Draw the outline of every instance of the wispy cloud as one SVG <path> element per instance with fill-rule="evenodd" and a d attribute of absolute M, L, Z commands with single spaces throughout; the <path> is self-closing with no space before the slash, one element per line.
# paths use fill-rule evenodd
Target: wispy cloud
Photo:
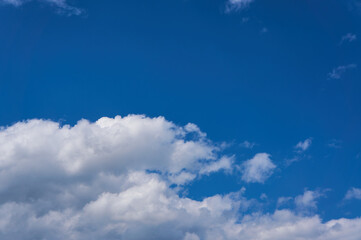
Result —
<path fill-rule="evenodd" d="M 228 0 L 227 4 L 226 2 L 226 7 L 225 12 L 228 13 L 235 11 L 239 11 L 244 9 L 248 7 L 254 0 Z"/>
<path fill-rule="evenodd" d="M 240 145 L 240 147 L 244 148 L 251 149 L 257 144 L 253 142 L 250 142 L 246 140 L 247 141 L 242 142 Z"/>
<path fill-rule="evenodd" d="M 65 0 L 17 0 L 0 0 L 0 3 L 8 5 L 11 5 L 15 7 L 19 7 L 29 2 L 33 1 L 37 1 L 43 3 L 45 3 L 55 8 L 56 12 L 66 15 L 70 16 L 73 15 L 80 15 L 85 11 L 77 7 L 75 7 L 71 5 Z"/>
<path fill-rule="evenodd" d="M 295 145 L 295 149 L 299 152 L 303 152 L 307 150 L 311 146 L 312 142 L 312 138 L 309 138 L 303 141 L 298 142 L 296 146 Z"/>
<path fill-rule="evenodd" d="M 294 199 L 291 197 L 279 197 L 277 201 L 277 208 L 283 206 L 287 204 L 292 200 Z"/>
<path fill-rule="evenodd" d="M 342 142 L 341 140 L 333 139 L 331 141 L 330 140 L 328 144 L 327 142 L 327 145 L 328 147 L 337 149 L 342 148 Z"/>
<path fill-rule="evenodd" d="M 342 36 L 340 43 L 341 44 L 343 44 L 345 42 L 352 42 L 356 40 L 357 40 L 357 38 L 356 34 L 348 33 L 346 35 Z"/>
<path fill-rule="evenodd" d="M 343 74 L 348 70 L 354 69 L 358 66 L 355 64 L 348 64 L 350 65 L 345 65 L 339 66 L 333 69 L 328 75 L 330 79 L 341 79 Z"/>

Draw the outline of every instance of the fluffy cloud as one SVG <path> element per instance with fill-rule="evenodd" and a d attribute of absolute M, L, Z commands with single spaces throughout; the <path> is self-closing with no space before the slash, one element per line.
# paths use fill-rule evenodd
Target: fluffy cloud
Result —
<path fill-rule="evenodd" d="M 226 7 L 225 12 L 228 13 L 233 11 L 237 11 L 242 10 L 250 5 L 254 0 L 228 0 L 227 4 L 226 2 Z"/>
<path fill-rule="evenodd" d="M 83 10 L 79 8 L 69 5 L 66 0 L 0 0 L 0 4 L 1 3 L 18 7 L 24 4 L 32 1 L 36 1 L 43 2 L 52 6 L 57 10 L 57 12 L 68 15 L 79 15 L 83 13 Z"/>
<path fill-rule="evenodd" d="M 211 142 L 195 125 L 178 126 L 162 118 L 149 118 L 137 115 L 131 115 L 126 117 L 102 118 L 94 123 L 84 120 L 79 121 L 75 126 L 61 126 L 54 121 L 36 120 L 21 122 L 0 129 L 0 239 L 7 240 L 63 239 L 76 240 L 124 239 L 135 240 L 147 239 L 152 240 L 172 239 L 177 240 L 277 240 L 284 239 L 315 240 L 356 240 L 361 233 L 361 219 L 341 219 L 322 222 L 319 216 L 303 216 L 288 210 L 277 210 L 272 214 L 254 213 L 245 215 L 245 209 L 249 212 L 252 202 L 244 197 L 244 187 L 238 192 L 222 195 L 215 195 L 198 201 L 185 197 L 180 197 L 174 184 L 182 184 L 204 174 L 210 174 L 215 171 L 232 169 L 233 157 L 221 156 L 219 147 Z M 245 163 L 256 180 L 265 179 L 256 175 L 269 175 L 269 171 L 275 167 L 267 154 L 259 154 Z"/>
<path fill-rule="evenodd" d="M 347 200 L 356 199 L 361 200 L 361 189 L 357 188 L 352 188 L 348 190 L 345 196 L 346 201 Z"/>
<path fill-rule="evenodd" d="M 330 79 L 341 79 L 343 74 L 348 70 L 353 69 L 354 69 L 358 66 L 355 64 L 350 64 L 348 65 L 338 66 L 338 67 L 333 69 L 328 75 Z"/>
<path fill-rule="evenodd" d="M 272 175 L 273 171 L 276 167 L 276 165 L 271 161 L 270 156 L 269 154 L 263 153 L 258 153 L 260 154 L 256 154 L 253 158 L 246 161 L 241 165 L 242 176 L 242 180 L 246 181 L 244 182 L 262 183 L 266 180 Z"/>

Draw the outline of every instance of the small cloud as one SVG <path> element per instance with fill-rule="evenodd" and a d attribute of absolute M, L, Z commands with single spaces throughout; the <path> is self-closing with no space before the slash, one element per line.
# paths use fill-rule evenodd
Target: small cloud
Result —
<path fill-rule="evenodd" d="M 264 193 L 263 192 L 260 196 L 260 199 L 263 200 L 267 200 L 268 198 L 268 196 Z"/>
<path fill-rule="evenodd" d="M 260 34 L 265 34 L 269 32 L 268 28 L 264 27 L 260 30 Z"/>
<path fill-rule="evenodd" d="M 303 195 L 300 195 L 295 198 L 295 203 L 297 208 L 303 209 L 310 208 L 316 209 L 317 207 L 317 199 L 323 195 L 321 193 L 317 191 L 314 191 L 306 190 Z"/>
<path fill-rule="evenodd" d="M 285 160 L 285 165 L 288 166 L 289 166 L 295 162 L 297 162 L 301 160 L 302 159 L 298 156 L 295 156 L 295 157 L 288 159 Z"/>
<path fill-rule="evenodd" d="M 55 8 L 56 11 L 60 14 L 69 15 L 67 16 L 75 15 L 79 15 L 83 14 L 84 11 L 82 9 L 69 5 L 66 0 L 44 0 L 40 2 L 43 2 Z M 34 0 L 0 0 L 0 4 L 3 3 L 1 4 L 11 5 L 15 7 L 18 7 L 26 3 L 33 1 Z"/>
<path fill-rule="evenodd" d="M 244 148 L 251 149 L 256 145 L 256 143 L 247 141 L 245 141 L 241 143 L 240 146 L 240 147 Z"/>
<path fill-rule="evenodd" d="M 361 1 L 359 0 L 350 0 L 349 4 L 348 5 L 350 11 L 357 12 L 359 15 L 361 12 Z"/>
<path fill-rule="evenodd" d="M 199 236 L 198 235 L 193 233 L 189 233 L 187 232 L 184 238 L 184 240 L 200 240 Z"/>
<path fill-rule="evenodd" d="M 353 69 L 354 69 L 358 66 L 355 64 L 350 64 L 348 65 L 338 66 L 338 67 L 333 69 L 328 75 L 330 79 L 341 79 L 343 74 L 348 70 Z"/>
<path fill-rule="evenodd" d="M 246 23 L 249 22 L 250 19 L 247 17 L 243 17 L 242 19 L 242 23 Z"/>
<path fill-rule="evenodd" d="M 204 174 L 207 175 L 211 173 L 220 171 L 221 170 L 230 171 L 232 170 L 232 166 L 234 161 L 234 157 L 229 157 L 223 156 L 221 159 L 212 163 L 211 163 L 200 170 L 200 174 Z"/>
<path fill-rule="evenodd" d="M 242 10 L 248 7 L 254 0 L 228 0 L 228 2 L 226 4 L 225 12 L 228 13 Z"/>
<path fill-rule="evenodd" d="M 342 148 L 342 142 L 341 140 L 333 139 L 327 144 L 328 147 L 337 149 Z"/>
<path fill-rule="evenodd" d="M 361 200 L 361 189 L 357 188 L 352 187 L 354 188 L 349 189 L 346 194 L 345 196 L 345 200 L 349 200 L 354 199 Z"/>
<path fill-rule="evenodd" d="M 356 40 L 357 40 L 357 36 L 356 35 L 351 33 L 347 33 L 346 35 L 342 36 L 340 43 L 341 44 L 343 44 L 345 42 L 352 42 Z"/>
<path fill-rule="evenodd" d="M 301 141 L 294 147 L 296 148 L 298 152 L 303 152 L 305 151 L 311 146 L 312 142 L 312 138 L 309 138 L 303 141 Z"/>
<path fill-rule="evenodd" d="M 277 167 L 276 166 L 271 160 L 269 154 L 265 153 L 260 153 L 255 155 L 252 159 L 246 161 L 241 165 L 242 179 L 244 181 L 250 183 L 263 183 L 273 174 L 273 170 Z"/>
<path fill-rule="evenodd" d="M 278 197 L 277 203 L 277 207 L 279 207 L 288 203 L 294 198 L 291 197 L 280 197 L 279 199 Z"/>
<path fill-rule="evenodd" d="M 26 1 L 22 0 L 0 0 L 0 3 L 5 4 L 12 5 L 17 7 L 21 5 Z"/>
<path fill-rule="evenodd" d="M 195 179 L 196 177 L 196 175 L 188 172 L 180 172 L 182 173 L 174 174 L 173 174 L 168 177 L 171 182 L 177 185 L 182 185 Z"/>

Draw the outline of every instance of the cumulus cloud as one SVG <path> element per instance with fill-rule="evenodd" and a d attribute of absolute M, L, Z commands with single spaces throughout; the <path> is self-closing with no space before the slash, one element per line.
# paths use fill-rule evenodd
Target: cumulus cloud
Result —
<path fill-rule="evenodd" d="M 357 199 L 357 200 L 361 200 L 361 189 L 357 188 L 352 187 L 354 188 L 349 189 L 346 194 L 345 197 L 346 200 Z"/>
<path fill-rule="evenodd" d="M 228 0 L 227 4 L 226 2 L 226 7 L 225 12 L 228 13 L 232 12 L 233 11 L 239 11 L 244 9 L 248 7 L 254 0 Z"/>
<path fill-rule="evenodd" d="M 26 3 L 33 1 L 37 1 L 39 2 L 48 4 L 55 8 L 58 13 L 69 15 L 81 15 L 83 12 L 83 10 L 79 8 L 72 6 L 68 4 L 67 0 L 0 0 L 0 4 L 12 5 L 13 6 L 18 7 Z"/>
<path fill-rule="evenodd" d="M 126 117 L 102 118 L 93 123 L 83 119 L 73 126 L 66 125 L 62 126 L 57 122 L 42 120 L 32 120 L 18 123 L 0 130 L 0 240 L 34 240 L 41 239 L 64 240 L 100 240 L 104 239 L 155 240 L 278 240 L 282 239 L 317 240 L 356 240 L 361 233 L 361 219 L 340 219 L 323 222 L 319 216 L 303 216 L 286 209 L 267 214 L 261 212 L 246 214 L 252 202 L 244 197 L 244 188 L 237 192 L 224 195 L 215 195 L 199 200 L 179 196 L 174 184 L 183 184 L 203 174 L 210 174 L 218 170 L 232 168 L 233 157 L 222 156 L 219 147 L 213 143 L 194 125 L 178 126 L 161 117 L 149 118 L 139 115 L 131 115 Z M 265 177 L 257 177 L 257 173 L 265 174 L 275 167 L 267 154 L 259 154 L 248 161 L 250 176 L 259 181 Z M 303 200 L 306 204 L 313 201 Z"/>
<path fill-rule="evenodd" d="M 296 146 L 295 147 L 296 150 L 300 152 L 304 152 L 305 151 L 311 146 L 312 142 L 312 138 L 309 138 L 303 141 L 298 142 Z"/>
<path fill-rule="evenodd" d="M 333 69 L 328 75 L 330 79 L 341 79 L 343 74 L 348 70 L 354 69 L 358 66 L 355 64 L 351 64 L 347 65 L 339 66 L 338 67 Z"/>
<path fill-rule="evenodd" d="M 253 158 L 246 161 L 241 165 L 242 176 L 242 180 L 246 182 L 259 183 L 263 183 L 272 175 L 273 171 L 276 167 L 276 165 L 271 161 L 270 156 L 269 154 L 265 153 L 258 153 L 260 154 L 256 154 Z"/>

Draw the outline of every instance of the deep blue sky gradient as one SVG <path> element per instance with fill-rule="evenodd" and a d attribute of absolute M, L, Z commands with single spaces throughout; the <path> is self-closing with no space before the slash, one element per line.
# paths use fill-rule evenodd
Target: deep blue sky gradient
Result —
<path fill-rule="evenodd" d="M 244 184 L 239 176 L 220 173 L 201 179 L 188 187 L 189 196 L 196 198 L 235 191 L 245 185 L 247 197 L 258 198 L 261 193 L 266 193 L 271 201 L 264 207 L 273 212 L 278 197 L 301 195 L 305 189 L 328 189 L 326 196 L 320 200 L 319 212 L 324 219 L 361 216 L 361 201 L 342 202 L 344 196 L 349 187 L 361 187 L 361 60 L 361 40 L 340 44 L 342 36 L 350 32 L 361 37 L 361 9 L 352 8 L 352 1 L 326 0 L 256 0 L 249 8 L 239 12 L 224 13 L 224 0 L 167 0 L 111 1 L 79 0 L 72 3 L 86 11 L 82 16 L 66 16 L 56 13 L 48 5 L 32 2 L 17 8 L 6 6 L 0 7 L 0 126 L 6 126 L 23 119 L 44 118 L 73 124 L 82 117 L 93 121 L 101 117 L 139 113 L 151 116 L 163 116 L 177 124 L 196 123 L 213 141 L 233 143 L 226 151 L 236 155 L 236 161 L 241 162 L 260 152 L 270 153 L 278 167 L 276 173 L 264 184 Z M 299 161 L 287 166 L 285 161 L 298 155 L 293 146 L 309 137 L 313 140 L 312 146 L 301 156 Z M 343 74 L 341 79 L 330 79 L 328 75 L 335 67 L 357 63 L 358 68 L 350 69 Z M 242 148 L 238 145 L 245 140 L 257 143 L 252 150 Z M 341 147 L 332 149 L 327 145 L 336 140 Z"/>

